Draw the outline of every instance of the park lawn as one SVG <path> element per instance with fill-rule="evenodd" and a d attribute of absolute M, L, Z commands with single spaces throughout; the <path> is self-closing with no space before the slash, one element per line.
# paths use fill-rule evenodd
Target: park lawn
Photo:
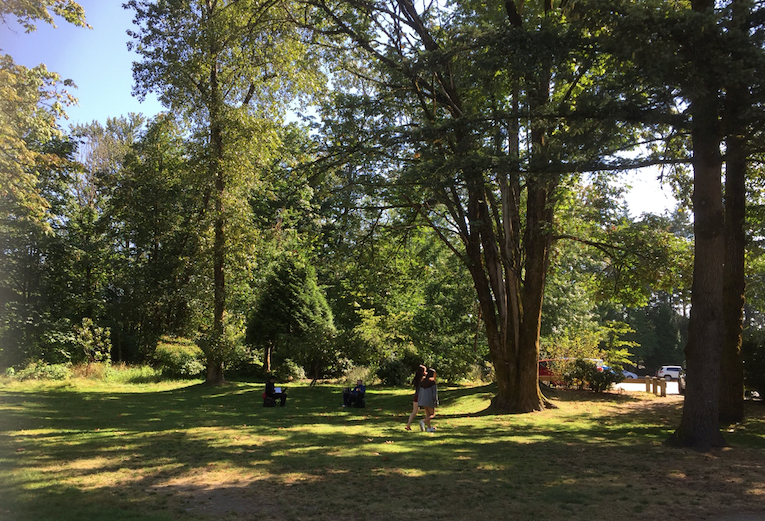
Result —
<path fill-rule="evenodd" d="M 100 385 L 73 380 L 57 384 L 0 383 L 0 519 L 9 521 L 44 520 L 310 520 L 485 519 L 539 520 L 702 519 L 750 519 L 765 508 L 765 405 L 747 402 L 747 420 L 725 432 L 730 448 L 707 454 L 669 448 L 661 444 L 680 421 L 681 397 L 658 398 L 644 393 L 599 395 L 583 391 L 551 391 L 546 394 L 557 408 L 526 415 L 496 415 L 488 409 L 492 386 L 440 386 L 436 434 L 402 429 L 411 408 L 411 392 L 405 389 L 369 388 L 366 409 L 342 409 L 338 386 L 297 384 L 290 386 L 287 408 L 262 408 L 262 384 L 231 382 L 217 388 L 195 383 Z"/>

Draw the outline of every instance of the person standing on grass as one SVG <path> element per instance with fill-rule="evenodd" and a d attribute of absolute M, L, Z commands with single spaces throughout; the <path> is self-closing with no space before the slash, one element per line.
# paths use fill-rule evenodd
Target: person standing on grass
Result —
<path fill-rule="evenodd" d="M 418 397 L 419 401 L 419 405 L 425 409 L 425 419 L 420 421 L 420 431 L 435 432 L 436 429 L 430 424 L 435 415 L 435 409 L 438 404 L 438 400 L 436 380 L 436 371 L 433 369 L 428 369 L 425 378 L 421 384 Z"/>
<path fill-rule="evenodd" d="M 427 369 L 424 365 L 419 365 L 416 371 L 412 384 L 415 389 L 413 399 L 413 408 L 412 412 L 409 417 L 405 429 L 409 431 L 412 430 L 410 426 L 412 422 L 416 416 L 419 410 L 418 396 L 420 389 L 421 384 L 425 376 Z"/>

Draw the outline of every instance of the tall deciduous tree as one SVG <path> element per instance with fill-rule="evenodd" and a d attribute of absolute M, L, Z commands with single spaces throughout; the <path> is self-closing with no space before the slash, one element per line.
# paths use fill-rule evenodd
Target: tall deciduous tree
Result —
<path fill-rule="evenodd" d="M 269 0 L 130 0 L 124 6 L 135 11 L 134 22 L 138 27 L 129 46 L 142 56 L 143 61 L 134 64 L 135 92 L 142 96 L 149 91 L 156 92 L 164 105 L 194 122 L 202 151 L 199 155 L 208 178 L 205 196 L 210 202 L 209 215 L 213 238 L 212 249 L 213 308 L 209 339 L 204 343 L 207 360 L 207 382 L 222 382 L 227 340 L 224 335 L 226 319 L 226 279 L 233 267 L 229 257 L 236 249 L 231 240 L 243 223 L 247 195 L 256 179 L 257 167 L 264 165 L 273 137 L 272 124 L 279 121 L 296 94 L 316 89 L 318 69 L 312 61 L 301 32 L 283 16 L 282 4 Z"/>
<path fill-rule="evenodd" d="M 351 52 L 363 65 L 348 67 L 358 80 L 343 98 L 342 125 L 327 128 L 330 142 L 361 166 L 346 166 L 349 184 L 355 190 L 366 184 L 372 188 L 360 205 L 405 206 L 431 227 L 468 269 L 476 291 L 499 388 L 493 403 L 500 409 L 523 412 L 544 408 L 544 400 L 539 390 L 537 370 L 542 303 L 551 247 L 555 239 L 555 212 L 561 185 L 574 173 L 593 166 L 583 166 L 623 137 L 620 128 L 606 129 L 590 118 L 564 122 L 559 116 L 575 110 L 591 75 L 604 72 L 598 57 L 588 54 L 580 32 L 550 1 L 526 6 L 511 1 L 504 3 L 417 4 L 409 0 L 350 2 L 310 1 L 323 12 L 334 33 L 346 34 Z"/>
<path fill-rule="evenodd" d="M 203 262 L 200 253 L 205 237 L 198 235 L 199 222 L 204 220 L 204 178 L 194 167 L 187 143 L 184 139 L 184 129 L 171 114 L 161 114 L 148 124 L 146 130 L 131 148 L 115 178 L 108 210 L 112 243 L 115 250 L 115 275 L 108 297 L 115 326 L 112 332 L 112 339 L 118 354 L 123 343 L 150 350 L 162 334 L 193 336 L 201 311 L 193 302 L 202 302 L 209 297 L 209 285 L 191 281 L 206 280 L 205 275 L 209 273 L 209 263 Z"/>

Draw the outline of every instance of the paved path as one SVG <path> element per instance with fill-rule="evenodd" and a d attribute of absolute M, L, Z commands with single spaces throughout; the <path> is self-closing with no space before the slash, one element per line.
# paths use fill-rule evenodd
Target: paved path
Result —
<path fill-rule="evenodd" d="M 622 389 L 628 392 L 645 392 L 646 387 L 646 383 L 637 383 L 623 382 L 615 385 L 616 389 Z M 667 383 L 667 395 L 675 394 L 679 394 L 678 389 L 678 385 L 677 381 L 671 381 Z"/>

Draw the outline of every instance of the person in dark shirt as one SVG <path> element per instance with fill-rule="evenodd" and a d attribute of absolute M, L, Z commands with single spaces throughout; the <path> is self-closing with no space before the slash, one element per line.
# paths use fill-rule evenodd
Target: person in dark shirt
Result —
<path fill-rule="evenodd" d="M 275 376 L 271 375 L 266 385 L 265 392 L 266 397 L 275 400 L 273 401 L 280 400 L 280 405 L 285 407 L 286 403 L 286 393 L 282 392 L 276 392 L 275 381 Z"/>
<path fill-rule="evenodd" d="M 363 398 L 365 391 L 365 387 L 363 384 L 362 380 L 359 379 L 353 389 L 349 388 L 344 389 L 343 394 L 343 407 L 358 406 Z"/>

